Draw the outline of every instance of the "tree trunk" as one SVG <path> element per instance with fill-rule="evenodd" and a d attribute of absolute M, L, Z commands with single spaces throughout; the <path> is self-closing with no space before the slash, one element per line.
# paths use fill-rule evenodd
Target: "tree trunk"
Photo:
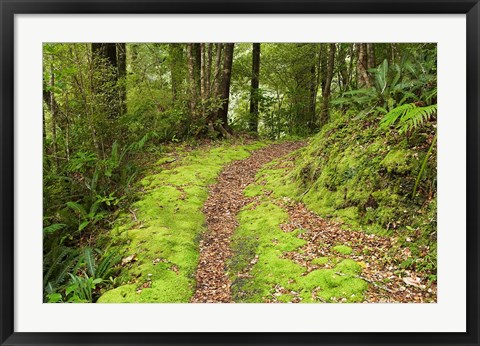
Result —
<path fill-rule="evenodd" d="M 250 97 L 250 116 L 249 127 L 250 131 L 254 132 L 258 132 L 258 124 L 259 102 L 259 84 L 260 62 L 260 43 L 253 43 L 252 64 L 251 90 Z"/>
<path fill-rule="evenodd" d="M 197 97 L 197 93 L 195 73 L 195 60 L 193 48 L 193 44 L 187 44 L 188 67 L 189 78 L 190 100 L 190 107 L 191 117 L 196 120 Z"/>
<path fill-rule="evenodd" d="M 347 48 L 345 44 L 339 44 L 339 48 L 337 58 L 337 64 L 339 72 L 339 79 L 341 87 L 341 91 L 345 92 L 347 87 L 348 87 L 348 67 L 346 59 L 347 55 Z"/>
<path fill-rule="evenodd" d="M 368 69 L 371 69 L 376 67 L 375 50 L 374 44 L 372 43 L 368 43 L 367 46 L 367 51 L 368 59 L 367 57 L 368 63 Z"/>
<path fill-rule="evenodd" d="M 221 81 L 221 61 L 223 46 L 223 45 L 219 43 L 217 44 L 216 45 L 216 53 L 215 64 L 214 68 L 213 79 L 211 87 L 212 90 L 211 97 L 215 99 L 219 97 Z"/>
<path fill-rule="evenodd" d="M 118 75 L 119 93 L 120 111 L 120 115 L 127 114 L 127 102 L 126 98 L 127 94 L 126 87 L 126 43 L 117 43 L 118 65 Z"/>
<path fill-rule="evenodd" d="M 364 43 L 361 43 L 357 44 L 357 54 L 358 58 L 357 63 L 357 78 L 359 86 L 360 87 L 370 87 L 371 85 L 369 76 L 367 71 L 368 65 L 367 49 L 367 45 Z"/>
<path fill-rule="evenodd" d="M 58 153 L 56 132 L 57 126 L 57 116 L 58 110 L 57 105 L 54 94 L 55 78 L 53 65 L 52 63 L 50 70 L 50 89 L 49 93 L 50 101 L 51 123 L 52 139 L 52 153 L 56 165 L 58 168 L 58 160 L 57 153 Z"/>
<path fill-rule="evenodd" d="M 197 91 L 196 94 L 200 96 L 201 82 L 201 50 L 200 43 L 195 43 L 193 44 L 194 64 L 194 68 L 196 84 Z"/>
<path fill-rule="evenodd" d="M 324 89 L 322 89 L 322 108 L 320 118 L 320 125 L 322 126 L 328 122 L 329 118 L 329 101 L 331 90 L 331 84 L 333 77 L 335 57 L 336 45 L 335 43 L 330 44 L 328 57 L 327 70 L 326 80 Z"/>
<path fill-rule="evenodd" d="M 207 97 L 206 92 L 206 53 L 205 44 L 201 42 L 200 47 L 201 56 L 200 79 L 200 95 L 202 114 L 202 118 L 206 117 L 205 116 L 205 105 Z"/>
<path fill-rule="evenodd" d="M 184 61 L 184 44 L 172 43 L 169 46 L 169 56 L 170 74 L 171 80 L 172 102 L 175 106 L 177 101 L 180 93 L 183 80 L 184 77 L 182 73 Z"/>
<path fill-rule="evenodd" d="M 230 90 L 231 72 L 233 60 L 234 43 L 225 43 L 225 50 L 223 66 L 223 70 L 221 86 L 220 95 L 222 101 L 221 103 L 221 107 L 219 110 L 217 118 L 221 121 L 220 127 L 223 127 L 228 132 L 230 129 L 228 123 L 228 114 L 229 96 Z"/>
<path fill-rule="evenodd" d="M 350 48 L 349 52 L 350 56 L 350 61 L 348 69 L 348 77 L 347 82 L 345 88 L 345 90 L 346 92 L 350 85 L 351 86 L 353 79 L 354 70 L 355 50 L 355 46 L 352 42 L 352 44 L 350 44 Z"/>
<path fill-rule="evenodd" d="M 211 98 L 211 72 L 212 64 L 213 44 L 211 43 L 208 44 L 207 53 L 206 74 L 205 86 L 206 98 Z"/>
<path fill-rule="evenodd" d="M 106 95 L 107 107 L 106 106 L 107 117 L 110 119 L 115 119 L 119 114 L 119 98 L 116 90 L 112 86 L 117 86 L 118 78 L 118 70 L 117 51 L 115 43 L 92 43 L 92 51 L 94 66 L 102 71 L 103 80 L 99 80 L 101 84 L 107 84 L 107 88 L 103 88 L 100 84 L 100 88 L 96 88 L 98 93 L 102 93 Z M 109 71 L 103 71 L 105 66 Z M 101 62 L 106 61 L 106 66 Z"/>

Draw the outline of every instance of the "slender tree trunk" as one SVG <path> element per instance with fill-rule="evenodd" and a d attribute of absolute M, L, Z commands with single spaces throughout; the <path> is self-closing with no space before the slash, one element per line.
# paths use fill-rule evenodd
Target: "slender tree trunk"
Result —
<path fill-rule="evenodd" d="M 222 70 L 221 62 L 223 46 L 221 43 L 217 43 L 219 44 L 216 44 L 216 55 L 214 68 L 213 79 L 211 86 L 212 90 L 211 97 L 215 99 L 219 97 L 221 81 L 221 68 Z"/>
<path fill-rule="evenodd" d="M 358 58 L 357 63 L 357 76 L 359 87 L 370 87 L 371 85 L 369 76 L 367 71 L 368 67 L 367 46 L 365 43 L 361 43 L 357 44 L 357 54 Z"/>
<path fill-rule="evenodd" d="M 195 73 L 195 60 L 193 48 L 193 44 L 187 44 L 188 67 L 189 76 L 190 102 L 190 110 L 192 118 L 196 120 L 197 97 L 197 93 Z"/>
<path fill-rule="evenodd" d="M 309 101 L 308 112 L 310 116 L 307 125 L 308 129 L 311 131 L 315 130 L 316 124 L 316 106 L 317 90 L 316 79 L 317 81 L 316 72 L 315 59 L 312 59 L 312 65 L 310 69 L 309 94 Z"/>
<path fill-rule="evenodd" d="M 205 85 L 206 98 L 211 98 L 211 72 L 212 64 L 213 44 L 211 43 L 208 44 L 207 53 L 206 76 Z"/>
<path fill-rule="evenodd" d="M 207 121 L 208 131 L 211 136 L 215 136 L 215 132 L 214 123 L 216 119 L 219 110 L 212 106 L 217 105 L 218 100 L 220 97 L 220 92 L 222 77 L 222 56 L 223 44 L 217 43 L 215 46 L 215 61 L 213 74 L 210 86 L 211 91 L 210 95 L 211 101 L 209 112 L 207 116 Z"/>
<path fill-rule="evenodd" d="M 228 117 L 229 96 L 230 88 L 231 72 L 233 60 L 234 43 L 225 43 L 225 50 L 223 66 L 223 71 L 221 87 L 220 93 L 222 101 L 222 105 L 218 113 L 218 119 L 221 120 L 221 124 L 219 127 L 223 135 L 228 137 L 227 133 L 229 132 Z M 226 133 L 223 131 L 226 130 Z"/>
<path fill-rule="evenodd" d="M 349 53 L 350 57 L 350 61 L 348 69 L 348 77 L 344 92 L 345 91 L 347 91 L 350 86 L 351 88 L 351 86 L 353 79 L 354 70 L 355 50 L 355 46 L 352 42 L 352 44 L 350 44 L 350 48 Z"/>
<path fill-rule="evenodd" d="M 43 147 L 46 148 L 46 144 L 45 146 L 46 140 L 46 130 L 45 111 L 45 107 L 43 104 L 42 111 L 42 120 L 43 120 L 42 124 L 43 136 Z M 49 100 L 48 102 L 49 94 L 46 89 L 45 81 L 44 80 L 43 87 L 43 100 L 46 105 L 49 105 Z"/>
<path fill-rule="evenodd" d="M 367 57 L 368 63 L 368 69 L 371 69 L 376 67 L 375 50 L 374 44 L 372 43 L 368 43 L 367 46 L 367 51 L 368 59 Z"/>
<path fill-rule="evenodd" d="M 66 121 L 65 128 L 65 149 L 66 157 L 67 161 L 70 161 L 70 129 L 69 108 L 69 96 L 68 91 L 65 95 L 65 117 Z"/>
<path fill-rule="evenodd" d="M 319 51 L 320 57 L 320 83 L 322 91 L 322 93 L 326 86 L 327 77 L 328 63 L 328 45 L 326 44 L 320 44 L 320 53 Z"/>
<path fill-rule="evenodd" d="M 127 101 L 126 96 L 127 98 L 126 81 L 126 43 L 117 43 L 118 65 L 118 75 L 119 93 L 120 111 L 120 115 L 127 114 Z"/>
<path fill-rule="evenodd" d="M 341 91 L 346 91 L 346 89 L 348 85 L 348 67 L 346 59 L 347 55 L 347 48 L 344 44 L 340 44 L 337 57 L 338 61 L 337 65 L 339 70 L 339 78 L 341 86 Z"/>
<path fill-rule="evenodd" d="M 57 168 L 59 163 L 58 161 L 57 134 L 56 136 L 57 124 L 57 115 L 58 111 L 54 93 L 55 79 L 53 65 L 52 63 L 50 70 L 50 89 L 49 93 L 50 101 L 51 125 L 52 139 L 52 154 L 54 158 Z"/>
<path fill-rule="evenodd" d="M 200 96 L 202 112 L 202 118 L 206 117 L 205 116 L 205 109 L 207 96 L 206 91 L 206 84 L 207 80 L 206 73 L 206 54 L 205 43 L 201 43 L 200 46 L 201 58 L 200 79 Z"/>
<path fill-rule="evenodd" d="M 333 78 L 335 57 L 336 43 L 330 44 L 328 57 L 327 72 L 325 87 L 322 91 L 322 108 L 320 118 L 320 125 L 322 126 L 328 122 L 329 118 L 329 102 L 331 90 L 331 83 Z"/>
<path fill-rule="evenodd" d="M 182 72 L 184 60 L 184 44 L 173 43 L 169 45 L 169 62 L 171 82 L 172 100 L 173 105 L 175 105 L 178 99 L 178 95 L 180 94 L 183 78 Z"/>
<path fill-rule="evenodd" d="M 196 84 L 197 91 L 196 94 L 199 95 L 202 93 L 200 92 L 201 86 L 201 50 L 200 43 L 195 43 L 193 44 L 194 64 L 194 68 Z"/>
<path fill-rule="evenodd" d="M 259 103 L 259 85 L 260 63 L 260 49 L 261 51 L 260 43 L 253 43 L 252 64 L 251 90 L 250 97 L 250 118 L 249 127 L 250 131 L 254 132 L 258 132 L 258 125 Z"/>

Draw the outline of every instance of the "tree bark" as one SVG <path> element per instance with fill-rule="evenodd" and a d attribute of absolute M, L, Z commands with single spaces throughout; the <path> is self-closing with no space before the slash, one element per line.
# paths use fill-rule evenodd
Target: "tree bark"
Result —
<path fill-rule="evenodd" d="M 202 114 L 202 118 L 206 117 L 205 116 L 205 105 L 207 97 L 206 92 L 206 56 L 205 43 L 201 43 L 200 46 L 201 61 L 200 72 L 200 95 Z"/>
<path fill-rule="evenodd" d="M 211 72 L 212 64 L 213 44 L 211 43 L 208 44 L 207 53 L 206 73 L 205 88 L 206 96 L 207 98 L 211 98 Z"/>
<path fill-rule="evenodd" d="M 216 45 L 216 55 L 214 69 L 213 77 L 213 81 L 211 86 L 212 90 L 211 97 L 215 99 L 219 96 L 220 90 L 221 79 L 221 75 L 220 73 L 222 68 L 221 65 L 221 61 L 223 46 L 223 45 L 219 43 L 217 44 Z"/>
<path fill-rule="evenodd" d="M 359 86 L 360 87 L 371 87 L 370 79 L 367 71 L 368 67 L 367 46 L 365 43 L 361 43 L 357 44 L 357 54 L 358 58 L 357 63 L 357 78 Z"/>
<path fill-rule="evenodd" d="M 117 43 L 118 67 L 118 77 L 119 91 L 120 111 L 120 115 L 127 114 L 127 102 L 126 98 L 127 94 L 126 85 L 126 43 Z"/>
<path fill-rule="evenodd" d="M 347 55 L 347 47 L 343 44 L 339 44 L 339 46 L 337 58 L 337 63 L 339 74 L 339 79 L 341 87 L 341 91 L 346 91 L 347 85 L 348 87 L 348 67 L 346 59 Z"/>
<path fill-rule="evenodd" d="M 117 51 L 115 43 L 92 43 L 92 54 L 95 68 L 102 70 L 103 78 L 100 82 L 102 84 L 106 84 L 109 86 L 105 90 L 101 84 L 99 88 L 95 88 L 97 93 L 105 93 L 107 104 L 105 108 L 107 113 L 107 117 L 112 120 L 118 117 L 119 113 L 119 98 L 115 88 L 117 86 L 118 78 L 118 70 Z M 101 62 L 106 60 L 106 66 Z M 109 71 L 103 70 L 105 66 Z M 113 84 L 114 88 L 111 88 Z"/>
<path fill-rule="evenodd" d="M 260 43 L 253 43 L 252 62 L 251 92 L 250 93 L 250 116 L 249 127 L 250 131 L 254 132 L 258 132 L 258 125 L 259 103 L 259 85 L 260 63 L 260 49 L 261 51 Z"/>
<path fill-rule="evenodd" d="M 329 102 L 331 91 L 331 83 L 333 78 L 335 57 L 336 46 L 335 42 L 329 45 L 329 50 L 327 68 L 327 72 L 325 86 L 322 90 L 322 108 L 320 118 L 320 125 L 322 126 L 328 122 L 329 118 Z"/>
<path fill-rule="evenodd" d="M 193 48 L 193 44 L 187 44 L 188 67 L 189 78 L 190 100 L 190 104 L 189 102 L 190 107 L 191 117 L 196 120 L 197 97 L 197 91 L 195 73 L 195 60 Z"/>
<path fill-rule="evenodd" d="M 222 102 L 221 103 L 221 107 L 219 110 L 217 118 L 221 121 L 220 127 L 223 127 L 228 132 L 230 129 L 228 123 L 228 115 L 229 97 L 231 76 L 231 72 L 233 60 L 234 43 L 225 43 L 225 51 L 223 65 L 223 70 L 221 87 L 220 94 Z"/>
<path fill-rule="evenodd" d="M 368 69 L 371 69 L 376 67 L 375 50 L 374 44 L 372 43 L 368 43 L 367 46 L 367 51 Z"/>
<path fill-rule="evenodd" d="M 171 83 L 172 101 L 173 105 L 176 105 L 178 98 L 179 93 L 180 95 L 183 79 L 184 77 L 182 73 L 184 60 L 184 44 L 172 43 L 169 46 L 169 59 Z"/>
<path fill-rule="evenodd" d="M 50 101 L 51 125 L 52 137 L 52 154 L 54 158 L 56 166 L 58 167 L 58 159 L 57 155 L 58 151 L 57 144 L 57 137 L 56 133 L 57 125 L 57 117 L 58 109 L 54 94 L 55 78 L 53 65 L 52 63 L 50 70 L 50 89 L 49 93 Z"/>

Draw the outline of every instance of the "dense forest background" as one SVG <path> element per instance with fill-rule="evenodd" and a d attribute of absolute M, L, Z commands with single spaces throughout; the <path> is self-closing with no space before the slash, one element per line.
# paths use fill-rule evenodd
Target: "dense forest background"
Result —
<path fill-rule="evenodd" d="M 430 282 L 436 282 L 436 117 L 437 109 L 436 44 L 362 43 L 91 43 L 49 43 L 44 45 L 43 65 L 44 207 L 44 300 L 51 302 L 65 301 L 94 302 L 106 290 L 120 286 L 119 274 L 133 259 L 118 251 L 119 239 L 113 239 L 110 231 L 116 227 L 118 218 L 125 214 L 137 218 L 131 206 L 142 194 L 140 181 L 151 168 L 150 162 L 173 162 L 171 151 L 207 147 L 221 143 L 249 144 L 258 141 L 308 140 L 309 144 L 299 154 L 295 165 L 282 182 L 294 182 L 297 190 L 291 197 L 300 199 L 320 216 L 342 220 L 355 229 L 365 229 L 378 234 L 397 234 L 412 254 L 397 263 L 403 269 L 425 272 Z"/>

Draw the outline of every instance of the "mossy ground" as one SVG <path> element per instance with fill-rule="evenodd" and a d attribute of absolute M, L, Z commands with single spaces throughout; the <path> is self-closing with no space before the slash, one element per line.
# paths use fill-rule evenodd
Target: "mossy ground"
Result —
<path fill-rule="evenodd" d="M 429 163 L 418 193 L 412 197 L 412 190 L 423 159 L 428 149 L 427 133 L 414 133 L 407 137 L 379 129 L 374 119 L 345 120 L 340 118 L 331 122 L 313 139 L 309 145 L 296 154 L 294 169 L 275 161 L 266 165 L 257 175 L 256 183 L 246 187 L 244 194 L 249 197 L 258 197 L 263 202 L 255 207 L 247 208 L 238 215 L 240 225 L 235 236 L 234 245 L 235 256 L 231 259 L 230 272 L 232 277 L 234 300 L 240 302 L 252 302 L 273 301 L 284 302 L 299 301 L 303 302 L 326 301 L 360 302 L 369 284 L 358 277 L 365 263 L 348 259 L 353 250 L 344 244 L 339 244 L 331 249 L 340 257 L 314 259 L 312 263 L 320 266 L 328 264 L 331 269 L 318 269 L 306 274 L 306 268 L 283 257 L 285 251 L 299 251 L 302 244 L 297 231 L 284 233 L 278 226 L 287 221 L 288 215 L 273 202 L 284 199 L 302 202 L 318 215 L 340 221 L 350 229 L 362 230 L 384 236 L 396 236 L 398 240 L 396 247 L 391 249 L 392 255 L 399 247 L 411 249 L 411 257 L 399 264 L 399 268 L 423 271 L 434 281 L 436 272 L 436 189 L 435 185 L 436 161 L 434 157 Z"/>
<path fill-rule="evenodd" d="M 193 294 L 195 286 L 194 273 L 198 263 L 198 241 L 205 228 L 202 207 L 208 196 L 208 185 L 212 184 L 224 165 L 234 160 L 244 159 L 250 155 L 251 151 L 265 146 L 264 141 L 248 145 L 237 145 L 223 144 L 210 150 L 193 150 L 182 158 L 175 161 L 170 158 L 161 158 L 152 169 L 151 174 L 140 180 L 141 191 L 139 199 L 130 209 L 134 215 L 124 215 L 110 235 L 112 242 L 120 241 L 127 245 L 118 246 L 116 250 L 125 257 L 134 256 L 134 260 L 126 264 L 121 276 L 116 279 L 118 287 L 103 294 L 99 299 L 98 303 L 188 302 Z"/>
<path fill-rule="evenodd" d="M 258 184 L 250 186 L 245 190 L 246 196 L 257 196 L 272 190 L 272 196 L 279 198 L 286 197 L 302 202 L 318 215 L 343 222 L 347 228 L 365 231 L 381 235 L 398 236 L 400 245 L 409 247 L 413 256 L 403 263 L 403 267 L 430 273 L 434 279 L 436 267 L 436 149 L 428 162 L 426 171 L 421 180 L 416 195 L 412 196 L 413 188 L 423 160 L 429 147 L 428 139 L 434 129 L 429 129 L 423 132 L 415 132 L 407 136 L 379 128 L 377 119 L 368 118 L 346 120 L 344 116 L 339 116 L 322 129 L 300 153 L 296 155 L 294 169 L 283 167 L 276 162 L 267 165 L 257 175 Z"/>
<path fill-rule="evenodd" d="M 365 281 L 356 277 L 362 270 L 361 265 L 351 259 L 331 258 L 322 258 L 316 259 L 316 264 L 336 263 L 331 269 L 318 269 L 307 274 L 306 268 L 282 256 L 286 253 L 298 250 L 307 242 L 299 237 L 302 230 L 298 229 L 291 232 L 283 232 L 279 225 L 287 222 L 289 217 L 286 211 L 267 198 L 263 198 L 260 204 L 246 207 L 238 216 L 240 226 L 236 231 L 233 241 L 234 255 L 229 264 L 229 270 L 231 275 L 233 300 L 237 302 L 292 302 L 297 301 L 306 303 L 319 302 L 361 302 L 368 285 Z M 246 190 L 247 194 L 260 187 L 257 185 Z"/>

